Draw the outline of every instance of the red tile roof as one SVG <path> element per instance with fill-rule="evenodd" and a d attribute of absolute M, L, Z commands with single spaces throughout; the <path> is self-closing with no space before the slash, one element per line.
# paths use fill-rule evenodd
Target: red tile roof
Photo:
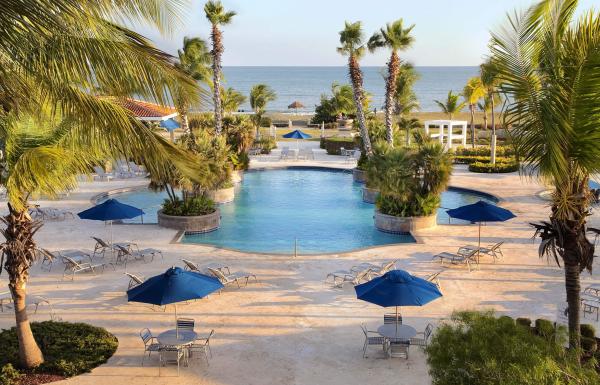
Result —
<path fill-rule="evenodd" d="M 111 101 L 113 101 L 132 112 L 137 118 L 155 118 L 158 120 L 160 120 L 167 116 L 169 116 L 177 113 L 175 108 L 162 106 L 157 104 L 133 99 L 125 98 L 116 98 L 110 97 Z"/>

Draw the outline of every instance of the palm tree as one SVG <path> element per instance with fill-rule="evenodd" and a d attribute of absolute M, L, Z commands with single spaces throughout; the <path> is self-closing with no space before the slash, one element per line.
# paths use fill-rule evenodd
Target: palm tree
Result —
<path fill-rule="evenodd" d="M 341 46 L 337 48 L 337 52 L 348 57 L 348 63 L 349 75 L 353 90 L 353 96 L 360 133 L 363 145 L 366 155 L 370 157 L 372 153 L 372 147 L 368 132 L 366 125 L 364 110 L 363 105 L 364 101 L 363 80 L 362 70 L 360 69 L 359 60 L 365 52 L 364 37 L 361 22 L 350 23 L 346 21 L 344 30 L 339 32 Z"/>
<path fill-rule="evenodd" d="M 534 225 L 537 235 L 541 237 L 540 256 L 548 256 L 564 264 L 570 340 L 570 346 L 580 352 L 580 273 L 587 269 L 591 273 L 594 256 L 594 246 L 586 237 L 586 219 L 590 212 L 591 196 L 588 183 L 590 175 L 600 172 L 600 59 L 600 13 L 590 11 L 574 24 L 572 20 L 577 0 L 544 0 L 520 14 L 510 17 L 505 28 L 492 36 L 492 54 L 502 91 L 508 98 L 504 117 L 506 124 L 512 124 L 512 137 L 518 154 L 528 167 L 529 172 L 554 186 L 549 220 Z"/>
<path fill-rule="evenodd" d="M 463 95 L 465 99 L 468 104 L 471 116 L 470 126 L 471 130 L 471 136 L 472 148 L 475 148 L 475 143 L 476 139 L 474 121 L 475 113 L 475 109 L 480 99 L 484 97 L 486 93 L 486 91 L 481 81 L 481 77 L 471 77 L 467 82 L 463 90 Z M 487 121 L 487 115 L 486 118 Z"/>
<path fill-rule="evenodd" d="M 215 118 L 215 131 L 216 135 L 220 135 L 222 128 L 222 113 L 221 98 L 220 94 L 221 90 L 221 83 L 220 85 L 222 62 L 221 58 L 223 52 L 222 33 L 218 26 L 229 24 L 236 13 L 232 11 L 226 12 L 221 2 L 210 0 L 204 6 L 205 17 L 210 21 L 212 28 L 211 34 L 212 48 L 211 54 L 213 59 L 212 63 L 213 81 L 213 98 Z"/>
<path fill-rule="evenodd" d="M 222 106 L 224 113 L 231 113 L 237 111 L 241 105 L 247 101 L 247 97 L 240 92 L 231 87 L 226 89 L 222 88 L 221 92 Z"/>
<path fill-rule="evenodd" d="M 196 37 L 192 38 L 184 37 L 182 49 L 178 50 L 178 56 L 179 60 L 176 66 L 182 71 L 195 80 L 206 83 L 209 82 L 211 70 L 210 69 L 211 56 L 206 43 L 203 39 Z M 188 113 L 190 108 L 190 103 L 188 95 L 186 95 L 183 89 L 179 89 L 174 96 L 175 105 L 181 118 L 181 128 L 188 139 L 190 148 L 194 140 L 192 133 L 189 127 Z"/>
<path fill-rule="evenodd" d="M 495 63 L 491 59 L 480 65 L 480 78 L 490 103 L 491 121 L 492 131 L 490 143 L 491 147 L 491 154 L 490 163 L 495 164 L 496 158 L 496 128 L 495 117 L 496 101 L 499 100 L 499 94 L 497 93 L 498 79 L 498 75 Z"/>
<path fill-rule="evenodd" d="M 250 91 L 250 105 L 254 112 L 253 118 L 256 129 L 256 137 L 259 138 L 260 136 L 260 127 L 263 115 L 266 109 L 267 104 L 272 101 L 276 100 L 276 94 L 268 85 L 264 84 L 257 84 L 252 87 Z"/>
<path fill-rule="evenodd" d="M 34 235 L 41 225 L 30 217 L 27 210 L 29 195 L 39 193 L 55 196 L 60 192 L 77 185 L 77 174 L 85 174 L 101 160 L 126 156 L 144 163 L 151 173 L 160 174 L 175 165 L 186 175 L 200 174 L 202 166 L 134 117 L 119 104 L 120 97 L 134 94 L 163 104 L 177 87 L 182 87 L 191 96 L 197 88 L 195 82 L 175 67 L 171 56 L 157 49 L 144 37 L 117 24 L 115 20 L 144 21 L 156 25 L 161 31 L 168 30 L 168 23 L 180 16 L 178 1 L 148 2 L 139 0 L 127 2 L 99 1 L 82 3 L 74 0 L 54 0 L 41 6 L 32 6 L 30 0 L 0 1 L 0 73 L 0 165 L 1 171 L 0 184 L 7 190 L 8 214 L 2 218 L 5 226 L 2 230 L 5 240 L 0 246 L 0 264 L 8 274 L 9 287 L 14 304 L 20 363 L 27 369 L 42 364 L 44 358 L 32 334 L 26 311 L 26 287 L 29 277 L 29 269 L 36 259 Z M 100 98 L 97 90 L 109 91 L 116 98 Z"/>
<path fill-rule="evenodd" d="M 418 78 L 418 74 L 416 73 L 411 63 L 403 62 L 400 66 L 397 80 L 396 91 L 394 97 L 394 113 L 399 116 L 399 127 L 406 130 L 406 146 L 410 145 L 411 133 L 412 129 L 417 128 L 420 124 L 418 120 L 408 118 L 409 114 L 415 110 L 418 110 L 419 104 L 415 93 L 413 89 L 413 85 Z"/>
<path fill-rule="evenodd" d="M 414 40 L 410 33 L 414 27 L 414 24 L 407 28 L 404 28 L 402 18 L 390 24 L 389 22 L 384 29 L 383 27 L 370 38 L 367 45 L 370 52 L 373 52 L 380 48 L 388 48 L 392 51 L 388 64 L 388 72 L 386 78 L 386 83 L 385 102 L 384 106 L 385 112 L 386 138 L 389 145 L 393 147 L 393 124 L 392 117 L 394 109 L 394 96 L 396 92 L 397 81 L 401 62 L 398 55 L 398 51 L 405 50 L 410 47 Z"/>
<path fill-rule="evenodd" d="M 451 91 L 449 91 L 447 97 L 446 101 L 442 102 L 437 100 L 433 100 L 447 116 L 448 114 L 448 118 L 451 122 L 454 115 L 459 112 L 463 109 L 466 103 L 464 101 L 459 103 L 460 94 L 455 94 Z M 444 131 L 443 124 L 440 128 L 440 135 L 443 135 L 443 129 Z M 449 129 L 452 130 L 451 123 Z"/>

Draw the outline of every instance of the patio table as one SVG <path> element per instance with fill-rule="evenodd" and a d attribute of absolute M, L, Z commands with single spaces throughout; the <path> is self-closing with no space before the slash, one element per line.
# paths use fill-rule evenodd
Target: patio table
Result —
<path fill-rule="evenodd" d="M 417 335 L 416 329 L 411 326 L 402 324 L 401 325 L 391 324 L 387 324 L 380 326 L 377 330 L 380 335 L 393 341 L 401 340 L 402 341 L 408 341 Z"/>
<path fill-rule="evenodd" d="M 183 346 L 188 345 L 192 343 L 197 339 L 198 335 L 196 332 L 189 330 L 184 330 L 170 329 L 159 334 L 157 337 L 159 344 L 169 346 Z"/>

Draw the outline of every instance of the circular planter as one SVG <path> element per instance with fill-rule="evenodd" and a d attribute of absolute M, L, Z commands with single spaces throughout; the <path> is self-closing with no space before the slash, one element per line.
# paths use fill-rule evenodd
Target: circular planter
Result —
<path fill-rule="evenodd" d="M 363 183 L 367 182 L 366 181 L 366 171 L 355 168 L 352 170 L 353 176 L 353 178 L 354 182 Z"/>
<path fill-rule="evenodd" d="M 341 130 L 351 130 L 352 128 L 353 123 L 353 119 L 340 119 L 336 120 L 336 122 L 338 125 L 338 129 Z"/>
<path fill-rule="evenodd" d="M 243 180 L 243 170 L 234 170 L 232 173 L 232 182 L 238 184 L 242 182 Z"/>
<path fill-rule="evenodd" d="M 424 217 L 397 217 L 380 213 L 379 211 L 375 211 L 374 220 L 375 226 L 379 231 L 397 234 L 405 234 L 420 230 L 431 228 L 437 226 L 437 216 L 436 214 Z"/>
<path fill-rule="evenodd" d="M 208 195 L 214 202 L 219 203 L 227 203 L 233 201 L 235 196 L 235 191 L 234 187 L 230 187 L 230 188 L 219 189 L 210 191 L 209 190 Z"/>
<path fill-rule="evenodd" d="M 158 212 L 158 226 L 195 233 L 204 233 L 216 230 L 220 227 L 220 210 L 217 208 L 214 213 L 200 216 L 174 216 L 163 214 L 161 209 Z"/>
<path fill-rule="evenodd" d="M 362 192 L 362 198 L 364 202 L 373 204 L 377 202 L 376 201 L 379 195 L 379 190 L 366 187 L 363 187 Z"/>

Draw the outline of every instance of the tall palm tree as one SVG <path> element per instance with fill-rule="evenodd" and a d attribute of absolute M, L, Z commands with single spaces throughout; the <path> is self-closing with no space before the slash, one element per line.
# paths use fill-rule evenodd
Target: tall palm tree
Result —
<path fill-rule="evenodd" d="M 419 103 L 413 88 L 414 83 L 418 79 L 418 75 L 411 64 L 407 62 L 402 62 L 400 66 L 399 71 L 394 98 L 394 113 L 398 115 L 399 117 L 398 123 L 401 129 L 406 129 L 406 146 L 410 145 L 411 133 L 412 129 L 417 128 L 418 120 L 408 118 L 409 114 L 419 108 Z"/>
<path fill-rule="evenodd" d="M 276 100 L 276 94 L 268 85 L 264 84 L 257 84 L 252 87 L 250 91 L 250 105 L 254 112 L 253 119 L 256 129 L 256 137 L 259 138 L 260 136 L 260 126 L 267 104 L 272 101 Z"/>
<path fill-rule="evenodd" d="M 513 125 L 512 136 L 519 156 L 528 166 L 529 172 L 554 186 L 549 220 L 534 225 L 541 239 L 540 254 L 563 262 L 564 267 L 570 341 L 571 347 L 579 351 L 580 341 L 580 273 L 587 269 L 591 273 L 594 255 L 594 246 L 586 237 L 586 219 L 590 212 L 591 196 L 588 183 L 590 175 L 600 173 L 600 59 L 600 13 L 590 11 L 573 24 L 573 14 L 577 4 L 577 0 L 545 0 L 519 14 L 510 17 L 505 27 L 492 36 L 491 48 L 502 90 L 508 97 L 504 120 Z"/>
<path fill-rule="evenodd" d="M 204 5 L 204 10 L 206 17 L 210 22 L 212 27 L 211 33 L 212 49 L 211 53 L 213 59 L 212 63 L 213 81 L 213 98 L 215 118 L 215 131 L 216 135 L 220 135 L 222 128 L 222 121 L 221 88 L 221 84 L 222 54 L 224 50 L 222 40 L 222 33 L 218 26 L 228 25 L 237 12 L 231 11 L 226 12 L 221 2 L 210 0 Z"/>
<path fill-rule="evenodd" d="M 359 64 L 359 60 L 364 54 L 365 49 L 364 36 L 362 29 L 361 22 L 359 21 L 352 23 L 346 21 L 344 30 L 339 32 L 341 46 L 337 48 L 337 52 L 348 57 L 348 63 L 349 75 L 353 90 L 353 96 L 360 133 L 366 155 L 370 157 L 372 153 L 372 147 L 365 120 L 364 105 L 363 75 Z"/>
<path fill-rule="evenodd" d="M 454 91 L 449 91 L 447 97 L 446 101 L 433 100 L 447 116 L 448 114 L 448 119 L 451 120 L 455 114 L 460 112 L 466 104 L 466 102 L 460 102 L 460 95 L 452 92 Z"/>
<path fill-rule="evenodd" d="M 383 27 L 370 38 L 367 45 L 370 52 L 373 52 L 380 48 L 384 47 L 391 50 L 391 55 L 387 65 L 388 66 L 386 80 L 385 104 L 384 105 L 385 113 L 386 139 L 389 145 L 393 147 L 393 124 L 392 117 L 394 110 L 394 96 L 396 92 L 397 81 L 401 62 L 397 51 L 405 50 L 411 46 L 414 41 L 414 37 L 411 34 L 414 24 L 404 29 L 403 20 L 399 19 L 390 24 L 389 22 L 384 29 Z"/>
<path fill-rule="evenodd" d="M 192 38 L 184 37 L 182 49 L 178 49 L 178 56 L 179 60 L 175 66 L 192 78 L 197 81 L 208 83 L 210 78 L 211 71 L 210 67 L 211 57 L 206 41 L 197 37 Z M 188 137 L 190 147 L 193 146 L 194 140 L 189 124 L 188 113 L 191 106 L 188 95 L 185 94 L 184 89 L 179 89 L 174 96 L 175 105 L 181 118 L 181 127 L 184 134 Z"/>
<path fill-rule="evenodd" d="M 44 1 L 33 5 L 27 0 L 0 2 L 0 150 L 0 184 L 7 189 L 8 214 L 2 218 L 5 226 L 2 230 L 5 240 L 0 246 L 0 264 L 8 274 L 9 288 L 13 299 L 21 365 L 30 369 L 43 362 L 44 358 L 32 334 L 26 311 L 26 287 L 29 277 L 29 269 L 36 259 L 34 234 L 42 226 L 30 217 L 27 210 L 29 195 L 39 193 L 55 196 L 66 189 L 76 187 L 76 175 L 89 173 L 90 168 L 101 160 L 127 156 L 143 163 L 154 174 L 164 173 L 174 165 L 190 176 L 201 173 L 203 166 L 136 119 L 119 104 L 120 97 L 134 94 L 163 103 L 180 86 L 193 96 L 196 83 L 173 65 L 173 58 L 157 49 L 144 37 L 119 25 L 122 20 L 150 22 L 164 31 L 170 22 L 182 14 L 178 1 L 149 2 L 137 0 L 127 2 L 103 0 L 88 2 L 69 0 Z M 96 90 L 110 92 L 115 98 L 100 98 Z"/>
<path fill-rule="evenodd" d="M 493 60 L 489 59 L 480 66 L 480 78 L 483 86 L 487 94 L 490 104 L 491 121 L 492 131 L 490 143 L 491 147 L 491 155 L 490 162 L 495 165 L 496 157 L 496 126 L 495 117 L 496 103 L 499 99 L 498 88 L 498 71 Z"/>
<path fill-rule="evenodd" d="M 240 92 L 231 87 L 225 89 L 222 88 L 221 92 L 222 106 L 224 113 L 231 113 L 237 111 L 241 105 L 247 101 L 247 97 Z"/>
<path fill-rule="evenodd" d="M 467 82 L 463 90 L 463 95 L 465 99 L 468 104 L 471 117 L 470 125 L 471 131 L 471 137 L 472 147 L 475 148 L 475 143 L 476 139 L 474 122 L 475 112 L 476 107 L 479 101 L 485 96 L 486 92 L 485 88 L 484 88 L 480 77 L 471 77 Z"/>

